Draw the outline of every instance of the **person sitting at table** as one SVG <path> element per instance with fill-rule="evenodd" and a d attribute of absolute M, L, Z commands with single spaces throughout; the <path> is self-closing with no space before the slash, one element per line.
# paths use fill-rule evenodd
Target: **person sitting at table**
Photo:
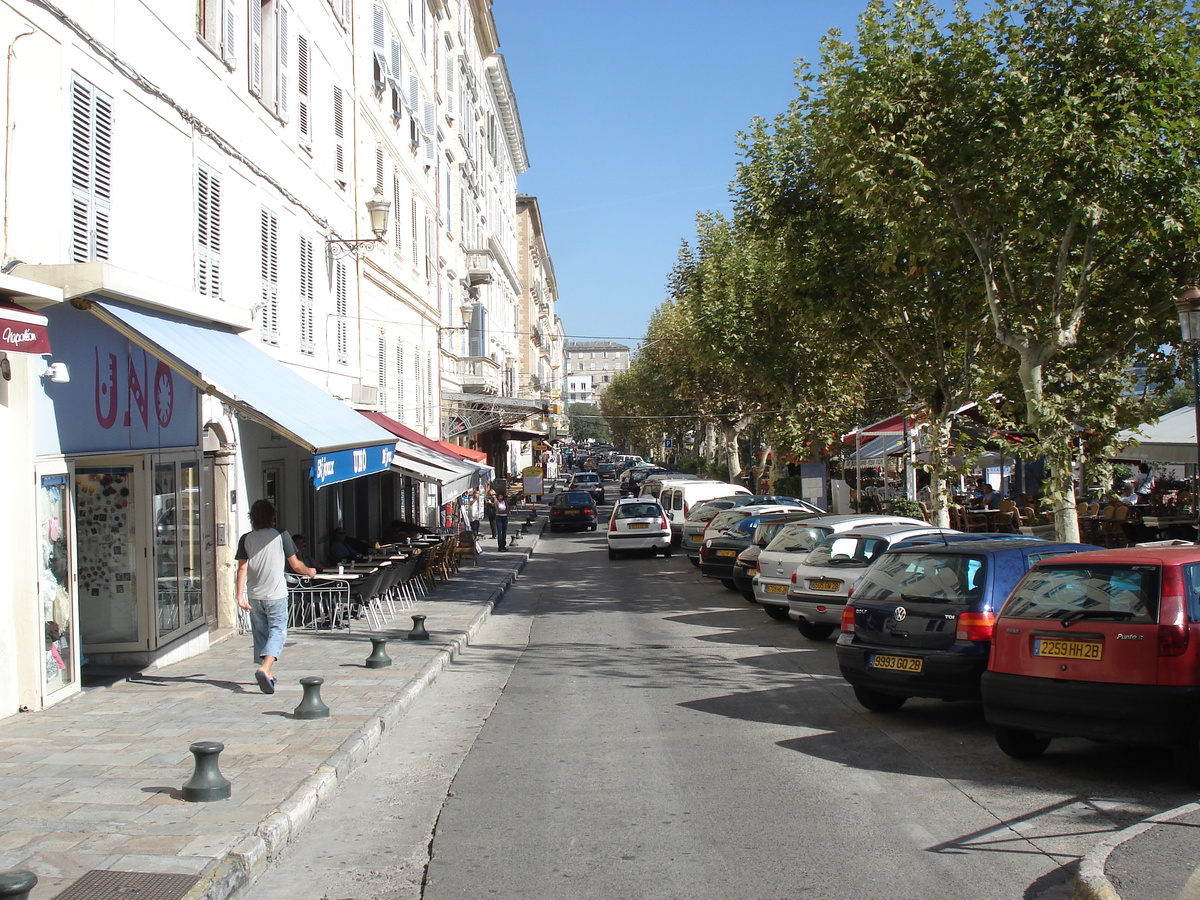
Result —
<path fill-rule="evenodd" d="M 973 504 L 976 508 L 980 509 L 999 510 L 1000 496 L 992 487 L 991 484 L 985 481 L 981 487 L 980 495 Z"/>
<path fill-rule="evenodd" d="M 324 571 L 322 567 L 316 564 L 311 552 L 307 548 L 305 536 L 299 534 L 291 536 L 296 549 L 296 555 L 304 564 L 318 572 Z"/>
<path fill-rule="evenodd" d="M 331 565 L 335 565 L 367 552 L 368 548 L 366 544 L 354 538 L 347 536 L 344 528 L 338 527 L 332 531 L 329 543 L 327 557 Z"/>
<path fill-rule="evenodd" d="M 1131 484 L 1127 483 L 1122 486 L 1118 499 L 1121 503 L 1127 506 L 1132 506 L 1138 504 L 1139 496 L 1135 491 Z"/>

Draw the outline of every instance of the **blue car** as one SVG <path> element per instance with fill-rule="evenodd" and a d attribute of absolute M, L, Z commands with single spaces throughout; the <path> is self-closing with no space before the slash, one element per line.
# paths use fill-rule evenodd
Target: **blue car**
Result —
<path fill-rule="evenodd" d="M 987 666 L 996 614 L 1009 594 L 1032 565 L 1041 560 L 1099 548 L 1088 545 L 1025 539 L 931 542 L 892 547 L 879 557 L 862 577 L 844 610 L 836 654 L 842 676 L 853 686 L 856 698 L 866 708 L 880 713 L 896 710 L 910 697 L 928 697 L 946 700 L 978 699 L 981 677 Z"/>

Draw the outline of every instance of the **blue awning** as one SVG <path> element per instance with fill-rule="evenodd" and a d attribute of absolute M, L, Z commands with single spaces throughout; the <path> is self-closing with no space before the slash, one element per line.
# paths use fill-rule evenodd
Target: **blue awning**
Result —
<path fill-rule="evenodd" d="M 390 469 L 395 442 L 394 436 L 325 392 L 227 327 L 173 316 L 147 308 L 129 306 L 104 298 L 91 298 L 87 308 L 117 332 L 165 363 L 205 393 L 222 398 L 246 417 L 261 424 L 314 454 L 311 476 L 316 488 Z"/>

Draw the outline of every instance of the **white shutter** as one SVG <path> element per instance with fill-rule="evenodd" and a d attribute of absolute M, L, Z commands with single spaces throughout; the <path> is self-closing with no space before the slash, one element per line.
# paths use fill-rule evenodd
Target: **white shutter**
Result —
<path fill-rule="evenodd" d="M 345 158 L 343 93 L 341 87 L 334 85 L 333 90 L 333 119 L 335 170 L 335 180 L 340 184 L 345 185 L 346 162 Z"/>
<path fill-rule="evenodd" d="M 288 89 L 289 71 L 288 55 L 289 43 L 288 12 L 287 8 L 281 5 L 277 8 L 277 57 L 278 63 L 276 109 L 277 115 L 285 122 L 289 120 L 289 96 Z"/>
<path fill-rule="evenodd" d="M 278 221 L 275 215 L 263 208 L 260 212 L 260 279 L 261 283 L 260 300 L 262 307 L 261 331 L 262 339 L 268 343 L 277 344 L 279 339 L 278 320 Z"/>
<path fill-rule="evenodd" d="M 222 0 L 224 31 L 222 39 L 222 56 L 227 65 L 232 69 L 236 67 L 236 23 L 235 0 Z"/>
<path fill-rule="evenodd" d="M 397 84 L 401 74 L 401 45 L 398 39 L 392 37 L 390 44 L 390 66 L 389 75 Z"/>
<path fill-rule="evenodd" d="M 436 105 L 433 101 L 427 100 L 421 100 L 421 125 L 423 134 L 430 138 L 436 137 Z"/>
<path fill-rule="evenodd" d="M 372 27 L 373 45 L 376 51 L 381 54 L 385 51 L 385 22 L 384 9 L 381 3 L 375 2 L 372 8 Z"/>
<path fill-rule="evenodd" d="M 403 231 L 401 225 L 401 203 L 400 180 L 398 175 L 394 175 L 393 180 L 393 202 L 392 206 L 393 212 L 394 243 L 396 252 L 402 254 L 403 250 Z"/>
<path fill-rule="evenodd" d="M 456 98 L 455 93 L 456 57 L 451 53 L 446 53 L 445 58 L 445 86 L 443 92 L 445 99 L 445 108 L 447 117 L 452 120 L 455 116 L 455 104 Z"/>
<path fill-rule="evenodd" d="M 347 267 L 345 262 L 338 260 L 336 264 L 335 274 L 336 330 L 336 346 L 337 362 L 345 365 L 348 361 L 348 288 Z"/>
<path fill-rule="evenodd" d="M 300 345 L 302 353 L 312 355 L 315 349 L 314 306 L 314 257 L 312 240 L 305 236 L 300 236 L 300 269 L 299 273 L 300 289 Z"/>
<path fill-rule="evenodd" d="M 429 169 L 437 164 L 437 152 L 435 143 L 432 137 L 422 136 L 423 160 L 423 166 Z"/>
<path fill-rule="evenodd" d="M 298 131 L 302 143 L 306 146 L 311 145 L 311 134 L 309 84 L 309 40 L 301 34 L 297 39 L 297 79 Z"/>
<path fill-rule="evenodd" d="M 408 93 L 406 101 L 410 111 L 414 114 L 418 111 L 420 99 L 420 83 L 416 72 L 410 71 L 408 77 Z"/>
<path fill-rule="evenodd" d="M 250 71 L 249 76 L 251 93 L 261 98 L 262 92 L 262 78 L 263 64 L 262 53 L 263 27 L 261 3 L 257 0 L 249 0 L 250 22 Z"/>
<path fill-rule="evenodd" d="M 109 227 L 111 210 L 113 115 L 112 100 L 85 81 L 75 78 L 72 82 L 71 165 L 72 227 L 71 242 L 71 258 L 75 263 L 109 258 Z"/>
<path fill-rule="evenodd" d="M 216 172 L 201 164 L 197 170 L 197 236 L 196 248 L 197 256 L 197 292 L 203 295 L 216 298 L 220 296 L 221 285 L 220 266 L 220 179 Z"/>

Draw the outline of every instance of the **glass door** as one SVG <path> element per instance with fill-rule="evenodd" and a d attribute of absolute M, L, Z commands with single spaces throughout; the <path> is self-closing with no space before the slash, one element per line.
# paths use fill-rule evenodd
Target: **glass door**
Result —
<path fill-rule="evenodd" d="M 38 527 L 39 595 L 45 632 L 44 669 L 44 696 L 48 697 L 73 686 L 78 682 L 78 634 L 72 585 L 69 530 L 68 475 L 64 473 L 40 475 L 38 495 Z"/>
<path fill-rule="evenodd" d="M 155 526 L 154 549 L 155 571 L 155 607 L 157 636 L 160 647 L 177 632 L 183 633 L 204 617 L 204 564 L 202 550 L 200 468 L 197 459 L 178 462 L 157 462 L 154 466 L 154 506 Z"/>
<path fill-rule="evenodd" d="M 139 616 L 137 562 L 137 521 L 138 497 L 137 480 L 133 465 L 79 466 L 75 469 L 76 531 L 80 634 L 82 641 L 90 647 L 112 649 L 144 647 Z"/>

